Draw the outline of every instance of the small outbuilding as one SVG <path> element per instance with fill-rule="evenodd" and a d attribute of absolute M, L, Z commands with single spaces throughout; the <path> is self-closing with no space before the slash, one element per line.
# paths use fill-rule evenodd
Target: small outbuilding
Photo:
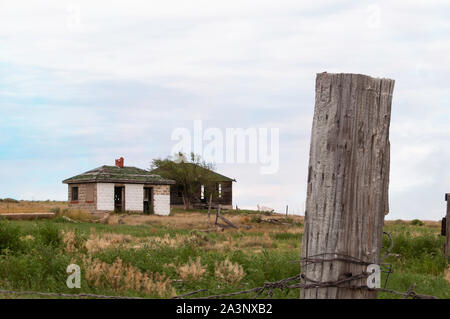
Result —
<path fill-rule="evenodd" d="M 105 165 L 67 179 L 62 182 L 68 185 L 68 204 L 70 208 L 76 208 L 89 211 L 92 213 L 100 212 L 123 211 L 142 212 L 147 214 L 166 215 L 170 215 L 170 185 L 175 184 L 175 181 L 167 179 L 143 169 L 124 166 L 124 159 L 120 157 L 115 166 L 109 166 Z"/>

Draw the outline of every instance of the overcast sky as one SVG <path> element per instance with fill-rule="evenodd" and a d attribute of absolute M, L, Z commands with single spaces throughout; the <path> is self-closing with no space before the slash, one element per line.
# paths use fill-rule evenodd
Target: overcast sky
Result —
<path fill-rule="evenodd" d="M 114 165 L 114 159 L 123 156 L 127 165 L 149 168 L 152 158 L 169 156 L 174 143 L 170 135 L 178 126 L 193 130 L 193 120 L 202 120 L 204 128 L 280 128 L 280 165 L 277 174 L 262 175 L 256 164 L 218 164 L 217 171 L 237 180 L 234 186 L 234 203 L 241 207 L 255 208 L 258 203 L 282 211 L 287 203 L 291 212 L 302 213 L 306 194 L 306 178 L 314 99 L 315 75 L 320 72 L 348 72 L 395 79 L 391 127 L 391 150 L 390 219 L 441 219 L 445 211 L 444 193 L 450 192 L 450 1 L 330 1 L 266 0 L 116 1 L 44 1 L 0 0 L 0 198 L 9 197 L 20 199 L 67 199 L 67 187 L 61 180 L 105 164 Z"/>

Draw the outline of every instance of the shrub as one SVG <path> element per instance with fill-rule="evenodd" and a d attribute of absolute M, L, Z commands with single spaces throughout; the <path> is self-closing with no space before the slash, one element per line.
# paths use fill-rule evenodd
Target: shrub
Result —
<path fill-rule="evenodd" d="M 140 291 L 155 296 L 166 298 L 176 295 L 176 290 L 172 287 L 170 279 L 163 274 L 156 273 L 142 272 L 137 268 L 129 264 L 126 264 L 118 257 L 111 265 L 98 259 L 89 257 L 83 259 L 86 279 L 92 286 L 103 288 L 108 286 L 118 292 L 129 291 Z"/>
<path fill-rule="evenodd" d="M 84 240 L 81 235 L 77 230 L 66 230 L 68 229 L 60 231 L 62 235 L 62 239 L 65 249 L 65 251 L 72 255 L 80 251 L 84 252 L 85 244 Z"/>
<path fill-rule="evenodd" d="M 411 237 L 409 233 L 394 235 L 393 238 L 394 244 L 392 252 L 401 254 L 402 256 L 414 259 L 420 256 L 429 254 L 430 255 L 434 255 L 441 254 L 442 246 L 441 238 L 436 238 L 435 234 L 426 233 L 419 237 Z M 383 246 L 389 246 L 389 241 L 385 236 L 383 239 L 384 243 Z"/>
<path fill-rule="evenodd" d="M 423 226 L 424 224 L 421 220 L 417 219 L 415 219 L 411 221 L 410 224 L 414 226 Z"/>
<path fill-rule="evenodd" d="M 66 280 L 68 275 L 65 270 L 70 261 L 67 255 L 55 253 L 55 249 L 51 247 L 42 245 L 37 249 L 30 250 L 26 253 L 16 254 L 12 255 L 7 258 L 0 258 L 0 282 L 3 287 L 9 287 L 18 290 L 24 290 L 28 289 L 33 290 L 54 292 L 64 288 Z"/>
<path fill-rule="evenodd" d="M 183 281 L 192 280 L 194 281 L 200 279 L 206 271 L 206 267 L 201 264 L 201 258 L 199 255 L 195 261 L 190 257 L 189 256 L 189 261 L 188 263 L 181 266 L 177 269 L 178 274 Z"/>
<path fill-rule="evenodd" d="M 237 263 L 232 263 L 227 257 L 225 260 L 219 263 L 216 262 L 215 267 L 215 275 L 218 280 L 229 284 L 234 285 L 240 282 L 244 278 L 245 274 L 242 266 Z"/>
<path fill-rule="evenodd" d="M 13 252 L 19 250 L 21 246 L 20 235 L 20 230 L 18 226 L 13 226 L 10 222 L 0 219 L 0 255 L 6 250 Z"/>
<path fill-rule="evenodd" d="M 46 245 L 56 247 L 60 246 L 62 243 L 62 237 L 57 227 L 50 222 L 46 222 L 43 226 L 39 228 L 39 234 L 42 242 Z"/>

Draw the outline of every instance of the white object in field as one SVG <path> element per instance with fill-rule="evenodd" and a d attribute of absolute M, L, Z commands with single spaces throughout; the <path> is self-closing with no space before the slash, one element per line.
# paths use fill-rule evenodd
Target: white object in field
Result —
<path fill-rule="evenodd" d="M 269 207 L 263 206 L 259 206 L 259 204 L 257 205 L 258 211 L 263 212 L 274 212 L 274 209 Z"/>

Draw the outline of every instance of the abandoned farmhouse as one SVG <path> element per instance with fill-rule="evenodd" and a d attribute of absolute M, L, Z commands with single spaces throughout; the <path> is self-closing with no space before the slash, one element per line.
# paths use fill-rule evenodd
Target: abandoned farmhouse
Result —
<path fill-rule="evenodd" d="M 92 213 L 99 212 L 123 211 L 142 212 L 147 214 L 170 215 L 170 207 L 183 207 L 183 201 L 179 185 L 176 185 L 175 181 L 162 177 L 154 172 L 134 167 L 124 166 L 124 158 L 115 161 L 115 166 L 105 165 L 64 180 L 63 183 L 68 184 L 68 204 L 70 208 L 86 210 Z M 232 184 L 235 180 L 211 171 L 215 181 L 215 191 L 211 201 L 214 206 L 220 204 L 225 208 L 232 208 Z M 202 185 L 199 191 L 198 201 L 194 203 L 199 205 L 207 203 L 208 194 L 212 194 L 212 191 Z"/>
<path fill-rule="evenodd" d="M 148 171 L 134 167 L 127 167 L 123 165 L 123 158 L 116 160 L 116 166 L 103 166 L 65 180 L 62 182 L 68 184 L 68 199 L 69 207 L 87 210 L 91 212 L 105 211 L 134 211 L 148 213 L 154 213 L 158 215 L 169 215 L 170 211 L 170 185 L 175 183 L 174 181 L 165 179 Z"/>

